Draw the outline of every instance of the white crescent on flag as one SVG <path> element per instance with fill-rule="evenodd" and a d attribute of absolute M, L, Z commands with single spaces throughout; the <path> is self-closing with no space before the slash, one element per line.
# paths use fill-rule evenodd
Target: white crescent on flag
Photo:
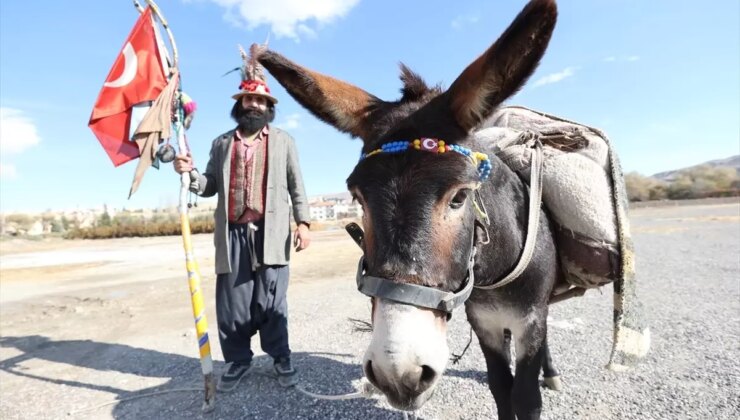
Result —
<path fill-rule="evenodd" d="M 138 63 L 136 52 L 130 42 L 127 42 L 123 49 L 124 65 L 123 71 L 119 77 L 113 81 L 104 83 L 104 87 L 118 88 L 126 85 L 132 81 L 137 73 Z"/>

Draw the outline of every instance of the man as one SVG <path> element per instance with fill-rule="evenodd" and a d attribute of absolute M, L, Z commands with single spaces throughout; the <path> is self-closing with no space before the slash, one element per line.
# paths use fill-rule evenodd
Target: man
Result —
<path fill-rule="evenodd" d="M 292 242 L 298 252 L 310 245 L 309 211 L 294 139 L 285 132 L 269 125 L 274 120 L 276 99 L 271 95 L 260 65 L 241 51 L 244 62 L 239 93 L 231 96 L 236 100 L 230 115 L 237 124 L 237 128 L 221 135 L 213 141 L 206 170 L 202 175 L 193 167 L 191 156 L 179 155 L 175 161 L 175 170 L 179 173 L 190 172 L 191 182 L 190 190 L 206 198 L 218 193 L 218 202 L 215 214 L 215 266 L 217 275 L 216 306 L 220 341 L 224 358 L 229 366 L 218 382 L 218 391 L 231 392 L 249 370 L 254 355 L 250 347 L 251 337 L 259 331 L 262 349 L 274 359 L 274 367 L 282 386 L 291 386 L 296 384 L 295 370 L 291 364 L 287 325 L 287 304 L 286 295 L 289 274 L 290 238 L 289 195 L 292 202 L 293 217 L 298 225 Z"/>

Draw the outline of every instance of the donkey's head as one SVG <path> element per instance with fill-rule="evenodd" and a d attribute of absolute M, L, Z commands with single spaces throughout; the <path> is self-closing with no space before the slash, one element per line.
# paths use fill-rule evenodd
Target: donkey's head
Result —
<path fill-rule="evenodd" d="M 469 281 L 469 265 L 476 238 L 476 216 L 472 196 L 480 181 L 488 175 L 484 155 L 468 156 L 464 146 L 471 146 L 471 133 L 503 101 L 517 91 L 534 71 L 546 48 L 555 24 L 557 12 L 554 0 L 532 0 L 500 38 L 482 55 L 465 69 L 446 92 L 439 87 L 428 87 L 421 78 L 402 65 L 403 97 L 395 102 L 383 101 L 359 88 L 304 68 L 271 51 L 262 50 L 259 60 L 296 100 L 322 120 L 363 141 L 363 157 L 347 180 L 348 187 L 364 210 L 364 270 L 368 276 L 390 280 L 395 283 L 419 285 L 455 293 Z M 364 370 L 369 380 L 384 392 L 391 404 L 400 409 L 417 409 L 428 399 L 448 360 L 446 337 L 447 311 L 399 303 L 389 299 L 374 297 L 372 301 L 373 338 L 365 357 Z"/>

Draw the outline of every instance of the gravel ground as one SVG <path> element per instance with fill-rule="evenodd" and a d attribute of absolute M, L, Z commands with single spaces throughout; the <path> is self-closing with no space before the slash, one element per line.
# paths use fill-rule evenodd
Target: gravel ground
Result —
<path fill-rule="evenodd" d="M 253 372 L 234 393 L 219 396 L 215 412 L 205 415 L 200 413 L 201 392 L 175 392 L 82 411 L 110 401 L 154 391 L 202 387 L 184 282 L 178 274 L 154 281 L 143 281 L 141 273 L 156 271 L 156 266 L 136 267 L 119 262 L 103 267 L 88 267 L 89 275 L 110 280 L 102 286 L 83 288 L 78 282 L 68 287 L 48 278 L 37 279 L 36 296 L 26 285 L 16 299 L 8 294 L 18 287 L 2 278 L 0 292 L 0 418 L 169 419 L 191 418 L 222 419 L 400 419 L 404 417 L 381 400 L 315 401 L 293 389 L 283 390 L 274 379 Z M 636 209 L 631 216 L 640 288 L 652 332 L 652 349 L 644 363 L 630 372 L 616 373 L 605 370 L 611 343 L 612 288 L 607 288 L 551 307 L 550 344 L 565 387 L 562 392 L 543 390 L 544 419 L 734 419 L 740 416 L 740 205 L 723 205 Z M 316 234 L 315 248 L 297 256 L 289 295 L 291 343 L 302 386 L 315 393 L 334 394 L 353 392 L 352 382 L 361 378 L 360 360 L 370 336 L 353 330 L 348 318 L 368 319 L 370 302 L 354 289 L 353 268 L 358 254 L 349 240 L 333 233 Z M 492 397 L 487 387 L 482 355 L 476 341 L 459 364 L 450 366 L 431 401 L 415 414 L 421 419 L 472 419 L 495 418 Z M 459 352 L 467 343 L 469 328 L 462 311 L 453 317 L 449 339 L 452 352 Z M 216 338 L 212 287 L 206 286 L 216 370 L 224 368 Z M 25 254 L 4 254 L 2 268 L 24 269 L 17 258 L 30 258 Z M 197 237 L 198 255 L 211 255 L 210 236 Z M 267 371 L 272 361 L 258 351 L 256 371 Z M 140 243 L 120 241 L 108 244 L 116 248 L 140 249 Z M 178 245 L 162 245 L 159 254 L 177 256 Z M 211 273 L 212 259 L 206 259 L 201 272 Z"/>

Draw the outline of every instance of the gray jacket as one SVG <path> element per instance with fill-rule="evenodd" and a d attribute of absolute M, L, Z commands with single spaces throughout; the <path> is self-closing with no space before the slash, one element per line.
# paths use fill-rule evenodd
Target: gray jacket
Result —
<path fill-rule="evenodd" d="M 309 221 L 309 209 L 294 139 L 286 132 L 271 126 L 268 143 L 268 166 L 266 200 L 264 220 L 264 249 L 263 264 L 268 265 L 285 265 L 289 263 L 291 242 L 289 195 L 291 200 L 294 219 L 297 223 Z M 231 273 L 231 268 L 228 235 L 228 194 L 234 129 L 219 136 L 213 141 L 207 166 L 205 172 L 199 176 L 196 194 L 207 198 L 218 193 L 218 203 L 214 214 L 215 222 L 214 242 L 215 248 L 215 270 L 217 274 Z"/>

